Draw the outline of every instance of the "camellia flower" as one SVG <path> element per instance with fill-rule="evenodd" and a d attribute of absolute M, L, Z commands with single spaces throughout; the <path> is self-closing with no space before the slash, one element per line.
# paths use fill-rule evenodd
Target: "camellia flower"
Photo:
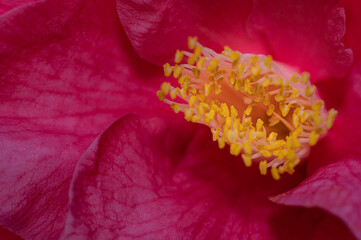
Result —
<path fill-rule="evenodd" d="M 214 141 L 218 141 L 219 148 L 224 148 L 226 143 L 230 146 L 230 153 L 236 156 L 240 155 L 243 149 L 242 158 L 246 166 L 250 167 L 253 161 L 258 161 L 261 174 L 266 176 L 269 166 L 274 180 L 279 180 L 282 173 L 287 172 L 292 174 L 302 158 L 308 155 L 310 147 L 316 144 L 320 136 L 330 129 L 337 114 L 337 110 L 331 109 L 326 117 L 324 109 L 324 103 L 315 93 L 316 87 L 310 83 L 309 74 L 304 72 L 301 76 L 295 73 L 288 79 L 281 72 L 273 62 L 271 56 L 244 54 L 232 50 L 227 46 L 221 55 L 197 43 L 197 38 L 189 37 L 188 44 L 190 49 L 194 49 L 194 53 L 186 52 L 177 50 L 175 57 L 176 66 L 171 67 L 168 63 L 164 65 L 165 75 L 169 77 L 173 71 L 173 76 L 178 79 L 181 88 L 171 86 L 168 82 L 164 82 L 157 94 L 160 100 L 169 104 L 176 113 L 183 111 L 186 120 L 204 124 L 210 127 Z M 164 98 L 169 94 L 171 99 L 179 98 L 184 103 L 180 103 Z M 185 55 L 189 56 L 187 63 L 179 64 Z M 243 113 L 238 112 L 243 109 Z"/>
<path fill-rule="evenodd" d="M 0 174 L 1 194 L 0 225 L 24 239 L 346 239 L 361 238 L 361 191 L 358 186 L 361 179 L 360 144 L 361 64 L 352 60 L 360 60 L 357 3 L 345 1 L 340 7 L 336 1 L 206 1 L 169 1 L 141 2 L 125 1 L 46 0 L 42 1 L 17 1 L 0 3 L 0 85 L 1 157 Z M 181 84 L 208 89 L 203 75 L 208 71 L 212 74 L 211 61 L 220 61 L 213 65 L 218 70 L 229 66 L 229 88 L 246 87 L 248 97 L 232 96 L 234 92 L 225 85 L 212 85 L 208 96 L 223 96 L 228 106 L 220 105 L 211 113 L 212 104 L 203 101 L 205 118 L 198 118 L 196 112 L 204 99 L 195 91 L 189 91 L 188 105 L 168 98 L 165 93 L 181 95 L 181 91 L 169 87 L 178 84 L 174 80 L 164 77 L 161 65 L 172 61 L 175 49 L 185 49 L 187 37 L 196 35 L 206 48 L 183 55 L 190 58 L 195 54 L 195 70 L 165 65 L 165 69 L 177 77 L 191 75 L 195 79 L 181 78 Z M 282 153 L 260 146 L 255 139 L 229 140 L 236 135 L 231 132 L 227 138 L 220 133 L 229 120 L 220 113 L 228 110 L 231 117 L 242 116 L 240 123 L 263 140 L 262 132 L 274 132 L 293 148 Z M 268 93 L 273 96 L 278 95 L 279 102 L 274 98 L 269 100 L 279 117 L 268 121 L 267 109 L 261 111 L 256 102 L 267 102 Z M 204 123 L 213 128 L 213 136 L 208 126 L 188 122 L 156 97 L 160 86 L 158 97 L 167 101 L 176 112 L 194 108 L 193 113 L 185 116 L 190 120 Z M 241 62 L 249 76 L 241 81 L 231 78 L 233 67 L 238 67 Z M 256 100 L 256 81 L 263 85 L 269 81 L 270 88 L 260 90 L 261 98 Z M 254 130 L 244 122 L 248 114 L 254 121 Z M 226 44 L 225 56 L 232 60 L 223 62 L 220 52 Z M 11 237 L 11 232 L 2 231 L 0 237 Z M 331 108 L 338 110 L 333 127 L 328 130 L 336 113 Z M 271 154 L 277 159 L 263 162 Z M 222 137 L 230 146 L 223 149 Z M 302 120 L 304 111 L 312 116 Z M 183 65 L 178 51 L 176 61 Z M 287 70 L 300 73 L 292 76 Z M 302 133 L 307 141 L 300 141 Z"/>

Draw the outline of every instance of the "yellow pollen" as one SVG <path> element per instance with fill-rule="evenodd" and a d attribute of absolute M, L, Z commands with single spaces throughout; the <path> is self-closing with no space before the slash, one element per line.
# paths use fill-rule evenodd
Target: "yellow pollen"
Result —
<path fill-rule="evenodd" d="M 261 175 L 266 175 L 267 173 L 267 162 L 268 161 L 264 160 L 259 163 L 259 167 Z"/>
<path fill-rule="evenodd" d="M 268 55 L 265 59 L 264 57 L 264 65 L 267 67 L 265 68 L 271 69 L 273 60 L 272 58 L 273 57 L 269 55 L 269 57 Z"/>
<path fill-rule="evenodd" d="M 164 73 L 166 77 L 168 77 L 172 74 L 173 68 L 174 67 L 171 67 L 169 63 L 168 63 L 164 65 Z"/>
<path fill-rule="evenodd" d="M 176 104 L 171 104 L 171 106 L 175 113 L 178 113 L 180 110 L 180 106 Z"/>
<path fill-rule="evenodd" d="M 176 87 L 167 82 L 163 83 L 157 93 L 158 98 L 171 106 L 175 113 L 184 112 L 184 118 L 189 121 L 206 125 L 210 127 L 213 141 L 217 141 L 219 149 L 228 146 L 230 154 L 241 158 L 246 167 L 250 167 L 254 161 L 259 164 L 259 173 L 266 176 L 268 167 L 274 180 L 280 180 L 280 175 L 286 173 L 293 174 L 295 168 L 309 153 L 311 148 L 332 127 L 338 111 L 332 109 L 326 112 L 324 103 L 318 96 L 316 87 L 311 84 L 309 73 L 295 73 L 289 77 L 282 74 L 271 56 L 244 54 L 225 46 L 223 53 L 218 53 L 201 45 L 196 37 L 188 37 L 188 43 L 189 51 L 177 50 L 174 59 L 175 65 L 171 66 L 168 62 L 164 66 L 164 74 L 168 77 L 172 76 L 177 79 L 180 86 Z"/>
<path fill-rule="evenodd" d="M 278 134 L 274 132 L 271 132 L 268 137 L 267 140 L 269 143 L 274 142 L 276 139 Z"/>
<path fill-rule="evenodd" d="M 314 146 L 317 142 L 319 138 L 319 135 L 316 131 L 312 131 L 310 135 L 310 137 L 309 142 L 311 146 Z"/>
<path fill-rule="evenodd" d="M 184 54 L 184 52 L 182 51 L 177 50 L 175 56 L 175 63 L 180 63 L 182 61 Z"/>
<path fill-rule="evenodd" d="M 163 94 L 167 95 L 169 93 L 170 89 L 170 83 L 164 82 L 161 86 L 161 90 Z"/>
<path fill-rule="evenodd" d="M 250 155 L 242 154 L 242 158 L 246 167 L 250 167 L 252 164 L 252 159 Z"/>
<path fill-rule="evenodd" d="M 336 116 L 337 116 L 337 111 L 334 109 L 330 109 L 332 110 L 329 110 L 327 118 L 327 122 L 326 125 L 329 130 L 332 126 Z"/>
<path fill-rule="evenodd" d="M 157 95 L 159 99 L 159 100 L 163 101 L 165 98 L 164 93 L 163 92 L 159 90 L 158 92 L 157 90 Z"/>
<path fill-rule="evenodd" d="M 249 104 L 246 110 L 245 109 L 245 113 L 248 117 L 251 113 L 252 111 L 252 106 L 250 105 Z"/>
<path fill-rule="evenodd" d="M 270 104 L 267 109 L 266 113 L 268 116 L 272 116 L 274 109 L 275 108 L 273 104 Z"/>
<path fill-rule="evenodd" d="M 194 49 L 196 45 L 198 39 L 196 38 L 198 37 L 188 37 L 188 48 L 190 49 Z"/>
<path fill-rule="evenodd" d="M 230 153 L 233 155 L 238 156 L 240 153 L 242 149 L 242 147 L 241 143 L 237 142 L 235 142 L 231 144 L 230 149 Z"/>
<path fill-rule="evenodd" d="M 273 167 L 272 166 L 271 171 L 272 176 L 275 180 L 279 180 L 280 178 L 280 174 L 277 168 Z"/>

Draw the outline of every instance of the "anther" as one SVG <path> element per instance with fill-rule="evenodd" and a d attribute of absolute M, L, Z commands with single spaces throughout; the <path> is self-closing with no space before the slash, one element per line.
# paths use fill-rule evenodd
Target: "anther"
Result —
<path fill-rule="evenodd" d="M 273 61 L 271 56 L 243 54 L 226 46 L 221 54 L 202 46 L 195 37 L 188 37 L 189 52 L 177 50 L 174 59 L 176 65 L 172 66 L 168 63 L 164 65 L 164 74 L 168 77 L 172 75 L 177 79 L 180 87 L 173 87 L 168 83 L 163 83 L 157 93 L 159 99 L 169 104 L 175 113 L 183 112 L 185 120 L 208 125 L 211 129 L 213 141 L 217 141 L 219 149 L 228 145 L 230 154 L 241 157 L 246 166 L 251 166 L 253 161 L 259 163 L 259 170 L 262 175 L 267 175 L 267 168 L 271 168 L 271 175 L 275 180 L 279 180 L 281 174 L 286 173 L 292 174 L 295 168 L 308 154 L 311 146 L 315 145 L 320 138 L 325 135 L 328 129 L 332 126 L 338 111 L 332 109 L 326 112 L 323 101 L 319 98 L 315 86 L 311 84 L 309 73 L 293 74 L 290 78 L 286 78 L 277 67 L 277 63 Z M 184 59 L 185 55 L 189 59 Z"/>

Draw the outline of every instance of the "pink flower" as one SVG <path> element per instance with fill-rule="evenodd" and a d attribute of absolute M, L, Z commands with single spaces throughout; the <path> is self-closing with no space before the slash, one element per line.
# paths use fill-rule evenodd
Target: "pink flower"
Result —
<path fill-rule="evenodd" d="M 359 147 L 361 132 L 358 126 L 360 119 L 361 63 L 352 63 L 352 49 L 355 61 L 360 59 L 357 3 L 345 1 L 346 23 L 345 48 L 341 41 L 345 32 L 345 11 L 334 1 L 269 1 L 261 0 L 237 2 L 161 1 L 140 2 L 117 1 L 117 9 L 114 1 L 54 0 L 50 1 L 20 1 L 0 4 L 0 79 L 0 150 L 0 225 L 25 239 L 292 239 L 344 239 L 361 238 L 361 168 Z M 243 52 L 272 54 L 275 59 L 298 67 L 300 71 L 309 71 L 327 106 L 339 109 L 339 115 L 329 134 L 313 148 L 306 165 L 297 168 L 295 173 L 276 182 L 269 176 L 261 176 L 256 168 L 245 168 L 239 159 L 217 148 L 207 127 L 186 122 L 158 100 L 155 94 L 164 78 L 161 67 L 152 64 L 162 64 L 170 59 L 177 48 L 184 49 L 188 35 L 197 35 L 205 45 L 219 50 L 224 44 Z"/>

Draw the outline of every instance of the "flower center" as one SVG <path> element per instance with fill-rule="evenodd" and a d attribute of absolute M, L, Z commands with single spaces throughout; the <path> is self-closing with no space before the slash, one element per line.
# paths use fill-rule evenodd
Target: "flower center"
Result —
<path fill-rule="evenodd" d="M 296 165 L 309 154 L 310 146 L 315 145 L 319 138 L 324 135 L 332 125 L 337 114 L 336 110 L 332 109 L 327 113 L 324 108 L 324 102 L 318 97 L 315 86 L 310 83 L 310 76 L 307 72 L 300 75 L 296 73 L 289 78 L 285 77 L 273 61 L 271 56 L 244 54 L 226 47 L 221 54 L 203 46 L 197 42 L 197 38 L 188 37 L 188 47 L 192 52 L 177 51 L 175 55 L 175 66 L 164 64 L 164 72 L 167 77 L 173 75 L 178 81 L 180 87 L 174 87 L 165 81 L 161 86 L 161 90 L 157 92 L 159 99 L 169 104 L 176 113 L 183 112 L 186 120 L 207 125 L 211 130 L 214 141 L 218 141 L 219 148 L 224 148 L 228 143 L 231 155 L 240 156 L 246 166 L 251 166 L 252 162 L 258 162 L 261 175 L 266 175 L 269 167 L 274 180 L 280 179 L 280 174 L 285 172 L 292 174 Z"/>

